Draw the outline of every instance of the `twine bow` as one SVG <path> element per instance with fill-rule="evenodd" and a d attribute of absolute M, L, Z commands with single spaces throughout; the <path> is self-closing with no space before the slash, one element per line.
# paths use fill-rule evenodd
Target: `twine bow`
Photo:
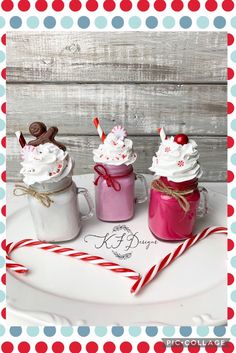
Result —
<path fill-rule="evenodd" d="M 187 190 L 176 190 L 170 187 L 167 187 L 163 181 L 159 180 L 154 180 L 152 183 L 152 188 L 156 190 L 174 198 L 177 200 L 181 208 L 186 212 L 188 212 L 190 208 L 190 205 L 185 196 L 191 194 L 194 190 L 195 189 Z"/>
<path fill-rule="evenodd" d="M 95 172 L 99 175 L 98 176 L 94 182 L 94 183 L 97 187 L 99 179 L 102 178 L 106 181 L 108 187 L 112 187 L 115 191 L 119 191 L 121 190 L 121 186 L 119 182 L 115 179 L 125 177 L 132 173 L 133 172 L 132 168 L 128 173 L 121 175 L 116 175 L 114 176 L 110 175 L 104 165 L 100 164 L 98 164 L 94 166 L 94 168 Z"/>

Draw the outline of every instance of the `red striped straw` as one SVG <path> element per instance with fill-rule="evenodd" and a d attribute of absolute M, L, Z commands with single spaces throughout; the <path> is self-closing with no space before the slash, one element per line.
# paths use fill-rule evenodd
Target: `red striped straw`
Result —
<path fill-rule="evenodd" d="M 165 139 L 166 141 L 166 135 L 165 131 L 163 127 L 159 128 L 157 130 L 160 135 L 162 143 Z"/>
<path fill-rule="evenodd" d="M 106 138 L 106 135 L 102 129 L 98 118 L 96 116 L 93 120 L 93 122 L 97 130 L 99 136 L 102 142 L 103 144 Z"/>
<path fill-rule="evenodd" d="M 223 234 L 227 235 L 227 228 L 223 227 L 209 227 L 200 232 L 194 236 L 186 240 L 181 244 L 172 252 L 168 254 L 162 259 L 160 263 L 155 265 L 150 268 L 146 274 L 138 279 L 134 284 L 131 289 L 131 293 L 135 295 L 149 283 L 157 277 L 161 271 L 167 267 L 185 252 L 199 241 L 213 234 Z"/>
<path fill-rule="evenodd" d="M 16 131 L 15 134 L 17 138 L 18 142 L 22 149 L 23 147 L 24 149 L 25 144 L 26 146 L 26 141 L 21 131 Z"/>
<path fill-rule="evenodd" d="M 22 247 L 29 247 L 39 249 L 57 254 L 66 256 L 93 264 L 104 268 L 113 272 L 121 274 L 121 275 L 134 280 L 137 280 L 140 276 L 138 273 L 131 269 L 123 267 L 121 265 L 108 261 L 103 258 L 99 256 L 94 256 L 84 252 L 80 252 L 77 250 L 70 248 L 65 248 L 55 244 L 55 245 L 33 239 L 24 239 L 16 243 L 11 243 L 7 244 L 6 249 L 7 256 L 6 259 L 6 268 L 11 270 L 17 273 L 25 273 L 29 271 L 25 266 L 15 262 L 10 258 L 10 254 L 15 250 Z"/>

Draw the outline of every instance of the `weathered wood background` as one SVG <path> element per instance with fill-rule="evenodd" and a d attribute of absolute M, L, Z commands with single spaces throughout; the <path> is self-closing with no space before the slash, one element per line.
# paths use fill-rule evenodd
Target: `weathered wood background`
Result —
<path fill-rule="evenodd" d="M 59 140 L 64 141 L 76 161 L 75 174 L 92 172 L 92 149 L 98 146 L 99 140 L 91 121 L 95 115 L 100 117 L 105 131 L 109 131 L 115 124 L 124 124 L 132 137 L 139 156 L 135 166 L 138 172 L 147 172 L 159 142 L 156 132 L 156 128 L 164 124 L 169 134 L 186 133 L 196 140 L 199 145 L 200 156 L 204 174 L 202 180 L 215 181 L 224 181 L 226 177 L 226 108 L 227 94 L 226 77 L 227 59 L 226 32 L 104 32 L 51 32 L 7 32 L 7 168 L 8 180 L 18 180 L 20 167 L 19 150 L 14 134 L 15 130 L 22 130 L 27 138 L 28 126 L 34 120 L 43 121 L 50 125 L 58 125 L 60 133 Z"/>

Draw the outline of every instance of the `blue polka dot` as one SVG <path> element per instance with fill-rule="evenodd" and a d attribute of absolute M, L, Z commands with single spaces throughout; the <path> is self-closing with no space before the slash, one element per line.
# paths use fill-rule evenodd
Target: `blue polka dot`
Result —
<path fill-rule="evenodd" d="M 99 337 L 104 337 L 107 333 L 107 328 L 102 326 L 99 326 L 95 327 L 95 334 Z"/>
<path fill-rule="evenodd" d="M 51 16 L 47 16 L 46 18 L 45 16 L 44 23 L 43 21 L 45 27 L 49 29 L 50 29 L 54 28 L 56 24 L 56 20 L 55 18 Z"/>
<path fill-rule="evenodd" d="M 56 332 L 56 328 L 52 326 L 50 327 L 51 326 L 47 326 L 42 330 L 44 330 L 44 334 L 48 337 L 50 337 L 54 336 Z"/>
<path fill-rule="evenodd" d="M 208 27 L 209 25 L 209 21 L 207 17 L 205 16 L 200 16 L 197 20 L 197 24 L 199 28 L 204 29 Z"/>
<path fill-rule="evenodd" d="M 236 337 L 236 325 L 232 325 L 231 330 L 232 335 Z"/>
<path fill-rule="evenodd" d="M 231 225 L 231 230 L 235 235 L 236 233 L 236 222 L 233 222 Z"/>
<path fill-rule="evenodd" d="M 4 155 L 0 153 L 0 165 L 4 164 L 5 160 L 5 156 Z"/>
<path fill-rule="evenodd" d="M 90 332 L 90 328 L 87 326 L 80 326 L 82 327 L 78 327 L 78 334 L 83 337 L 84 337 L 88 336 Z"/>
<path fill-rule="evenodd" d="M 100 16 L 96 18 L 95 21 L 95 26 L 100 29 L 104 29 L 107 25 L 107 20 L 104 16 Z"/>
<path fill-rule="evenodd" d="M 214 26 L 219 29 L 221 29 L 225 27 L 226 22 L 225 18 L 221 16 L 217 16 L 214 20 Z"/>
<path fill-rule="evenodd" d="M 224 336 L 225 332 L 226 332 L 226 328 L 223 326 L 215 326 L 213 330 L 215 335 L 218 337 L 220 337 Z"/>
<path fill-rule="evenodd" d="M 236 97 L 236 85 L 233 85 L 231 88 L 231 92 L 232 96 Z"/>
<path fill-rule="evenodd" d="M 124 22 L 123 18 L 119 16 L 115 16 L 112 20 L 112 25 L 115 29 L 119 29 L 123 27 L 124 23 Z"/>
<path fill-rule="evenodd" d="M 231 20 L 231 26 L 234 28 L 236 28 L 236 17 L 233 17 Z"/>
<path fill-rule="evenodd" d="M 2 119 L 0 119 L 0 131 L 4 130 L 5 129 L 5 125 L 6 125 L 4 120 Z"/>
<path fill-rule="evenodd" d="M 136 29 L 140 27 L 141 25 L 141 20 L 138 16 L 134 16 L 130 18 L 129 21 L 129 25 L 132 29 Z"/>
<path fill-rule="evenodd" d="M 0 199 L 3 199 L 5 196 L 5 190 L 2 188 L 0 188 Z"/>
<path fill-rule="evenodd" d="M 5 230 L 5 226 L 3 222 L 0 222 L 0 233 L 3 233 Z"/>
<path fill-rule="evenodd" d="M 3 28 L 5 25 L 5 19 L 2 17 L 0 17 L 0 28 Z"/>
<path fill-rule="evenodd" d="M 192 24 L 192 22 L 191 18 L 187 16 L 183 16 L 180 20 L 180 26 L 185 29 L 190 28 Z"/>
<path fill-rule="evenodd" d="M 192 328 L 188 326 L 184 326 L 180 327 L 180 334 L 184 337 L 189 337 L 187 336 L 191 335 L 192 331 Z"/>
<path fill-rule="evenodd" d="M 234 62 L 236 62 L 236 51 L 233 51 L 231 54 L 231 60 Z"/>
<path fill-rule="evenodd" d="M 157 27 L 158 26 L 158 22 L 157 18 L 153 16 L 149 16 L 146 20 L 146 25 L 149 29 L 153 29 Z"/>
<path fill-rule="evenodd" d="M 236 188 L 233 188 L 231 191 L 231 197 L 236 200 Z"/>
<path fill-rule="evenodd" d="M 73 19 L 69 16 L 64 16 L 61 20 L 61 26 L 66 29 L 68 29 L 72 27 L 73 25 Z"/>
<path fill-rule="evenodd" d="M 174 335 L 175 331 L 175 327 L 171 326 L 166 326 L 164 327 L 163 328 L 163 334 L 168 337 L 170 337 Z"/>
<path fill-rule="evenodd" d="M 89 18 L 85 16 L 81 16 L 78 20 L 78 26 L 83 29 L 85 29 L 89 27 L 90 23 L 90 22 Z"/>
<path fill-rule="evenodd" d="M 203 337 L 207 336 L 209 332 L 209 328 L 206 326 L 200 326 L 198 327 L 197 328 L 197 332 L 199 336 Z"/>
<path fill-rule="evenodd" d="M 2 325 L 0 325 L 0 336 L 3 336 L 5 333 L 5 327 Z"/>
<path fill-rule="evenodd" d="M 36 337 L 39 333 L 39 328 L 37 327 L 29 327 L 31 326 L 27 327 L 27 334 L 31 337 Z"/>
<path fill-rule="evenodd" d="M 129 330 L 129 334 L 133 337 L 138 337 L 141 333 L 141 327 L 131 326 L 130 326 L 128 330 Z"/>
<path fill-rule="evenodd" d="M 61 327 L 61 333 L 64 337 L 68 337 L 72 335 L 73 333 L 73 327 L 69 327 L 69 326 L 67 327 Z"/>
<path fill-rule="evenodd" d="M 10 327 L 10 334 L 14 337 L 19 337 L 22 333 L 22 328 L 19 326 L 14 326 Z"/>
<path fill-rule="evenodd" d="M 236 153 L 235 153 L 231 156 L 231 160 L 232 164 L 236 165 Z"/>
<path fill-rule="evenodd" d="M 231 127 L 235 132 L 236 130 L 236 119 L 233 119 L 231 123 Z"/>
<path fill-rule="evenodd" d="M 153 337 L 157 335 L 158 331 L 157 327 L 153 326 L 154 327 L 150 326 L 148 327 L 146 327 L 146 333 L 149 337 Z"/>
<path fill-rule="evenodd" d="M 20 17 L 16 16 L 15 16 L 11 18 L 10 21 L 10 26 L 15 29 L 17 29 L 21 27 L 22 23 L 22 21 Z"/>
<path fill-rule="evenodd" d="M 0 291 L 0 302 L 4 301 L 6 296 L 5 297 L 5 292 L 1 290 Z"/>
<path fill-rule="evenodd" d="M 0 97 L 4 96 L 5 92 L 5 87 L 2 85 L 0 85 Z"/>
<path fill-rule="evenodd" d="M 236 302 L 236 290 L 234 290 L 233 292 L 232 290 L 231 296 L 231 300 L 235 302 Z"/>
<path fill-rule="evenodd" d="M 0 62 L 3 62 L 5 59 L 5 53 L 2 51 L 0 51 Z"/>
<path fill-rule="evenodd" d="M 30 29 L 34 29 L 38 27 L 39 25 L 39 19 L 35 16 L 30 16 L 27 20 L 27 25 Z"/>
<path fill-rule="evenodd" d="M 235 269 L 236 267 L 236 256 L 235 256 L 231 258 L 231 264 Z"/>
<path fill-rule="evenodd" d="M 170 29 L 174 27 L 175 25 L 175 19 L 173 17 L 169 16 L 168 16 L 164 18 L 163 21 L 163 26 L 168 29 Z"/>
<path fill-rule="evenodd" d="M 5 258 L 1 256 L 0 257 L 0 268 L 2 268 L 5 264 Z"/>
<path fill-rule="evenodd" d="M 113 327 L 112 328 L 112 333 L 115 337 L 119 337 L 123 335 L 124 331 L 124 328 L 121 326 L 115 326 Z"/>

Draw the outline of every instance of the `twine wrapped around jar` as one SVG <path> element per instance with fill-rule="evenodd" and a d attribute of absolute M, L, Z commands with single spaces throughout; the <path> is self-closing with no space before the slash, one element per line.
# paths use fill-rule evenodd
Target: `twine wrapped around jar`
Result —
<path fill-rule="evenodd" d="M 190 194 L 194 192 L 195 189 L 181 190 L 177 190 L 167 186 L 162 180 L 154 180 L 151 185 L 152 189 L 157 190 L 155 191 L 161 192 L 176 199 L 178 202 L 181 208 L 186 212 L 188 212 L 190 208 L 190 205 L 185 196 Z"/>

